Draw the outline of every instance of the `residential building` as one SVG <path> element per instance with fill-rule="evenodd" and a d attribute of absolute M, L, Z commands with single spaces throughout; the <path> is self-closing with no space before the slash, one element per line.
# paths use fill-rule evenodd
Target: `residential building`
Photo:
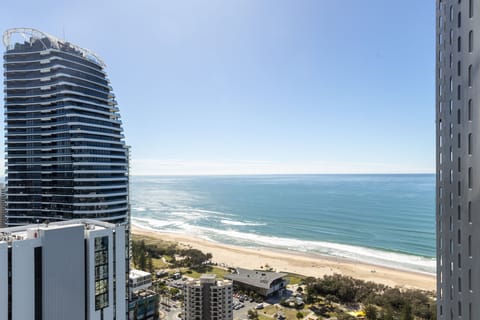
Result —
<path fill-rule="evenodd" d="M 250 270 L 241 268 L 237 268 L 235 272 L 230 274 L 227 274 L 224 278 L 232 280 L 234 285 L 242 288 L 248 290 L 255 292 L 260 295 L 266 297 L 273 295 L 278 292 L 286 288 L 288 281 L 284 277 L 288 274 L 274 272 L 270 271 L 256 270 Z"/>
<path fill-rule="evenodd" d="M 128 320 L 159 320 L 159 302 L 160 304 L 159 294 L 150 289 L 152 286 L 152 277 L 151 273 L 139 270 L 133 269 L 129 271 L 129 289 L 130 295 L 128 313 Z"/>
<path fill-rule="evenodd" d="M 5 197 L 6 199 L 5 192 L 5 188 L 4 184 L 0 184 L 0 228 L 2 228 L 6 226 L 5 219 Z"/>
<path fill-rule="evenodd" d="M 155 292 L 151 290 L 141 290 L 134 293 L 131 298 L 129 302 L 129 320 L 159 320 L 159 295 Z"/>
<path fill-rule="evenodd" d="M 130 293 L 133 293 L 137 291 L 142 290 L 149 289 L 152 285 L 152 277 L 151 273 L 139 270 L 133 269 L 131 269 L 129 273 L 129 289 Z"/>
<path fill-rule="evenodd" d="M 44 224 L 40 224 L 0 229 L 0 319 L 19 320 L 30 319 L 34 320 L 57 319 L 82 320 L 117 320 L 126 319 L 127 311 L 127 303 L 126 280 L 128 275 L 126 249 L 127 232 L 124 225 L 115 225 L 101 221 L 84 219 Z"/>
<path fill-rule="evenodd" d="M 439 320 L 450 320 L 454 319 L 473 320 L 480 319 L 480 253 L 480 178 L 480 99 L 480 65 L 477 61 L 480 57 L 480 44 L 477 40 L 480 32 L 480 0 L 437 0 L 436 29 L 436 170 L 437 281 L 437 316 Z"/>
<path fill-rule="evenodd" d="M 4 60 L 6 151 L 6 222 L 8 227 L 48 221 L 49 222 L 83 218 L 96 219 L 113 223 L 129 223 L 128 190 L 128 150 L 125 143 L 118 107 L 102 59 L 91 51 L 38 30 L 27 28 L 8 29 L 3 36 L 3 42 L 6 48 Z"/>
<path fill-rule="evenodd" d="M 215 275 L 211 274 L 204 274 L 197 280 L 187 281 L 184 286 L 184 320 L 233 320 L 233 286 L 231 281 L 225 280 L 217 280 Z"/>

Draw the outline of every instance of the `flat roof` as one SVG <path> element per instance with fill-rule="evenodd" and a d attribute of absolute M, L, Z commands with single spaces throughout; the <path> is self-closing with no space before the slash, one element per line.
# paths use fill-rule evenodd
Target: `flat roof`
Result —
<path fill-rule="evenodd" d="M 129 278 L 135 278 L 151 276 L 151 273 L 144 271 L 135 269 L 131 269 L 129 273 Z"/>
<path fill-rule="evenodd" d="M 242 283 L 253 286 L 267 289 L 270 288 L 272 282 L 286 276 L 288 274 L 269 271 L 242 269 L 244 268 L 237 268 L 235 273 L 225 275 L 225 278 Z"/>

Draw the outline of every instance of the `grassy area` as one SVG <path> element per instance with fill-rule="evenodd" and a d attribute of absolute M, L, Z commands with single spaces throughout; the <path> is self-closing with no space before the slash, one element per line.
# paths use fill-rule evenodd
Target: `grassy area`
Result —
<path fill-rule="evenodd" d="M 287 279 L 289 282 L 289 284 L 294 285 L 301 283 L 307 277 L 300 275 L 291 273 L 287 273 L 289 274 L 284 278 Z"/>
<path fill-rule="evenodd" d="M 162 259 L 158 259 L 154 258 L 152 259 L 153 267 L 155 270 L 164 269 L 169 267 Z"/>
<path fill-rule="evenodd" d="M 182 270 L 183 273 L 190 277 L 198 279 L 202 274 L 208 273 L 209 274 L 214 274 L 216 275 L 218 279 L 224 279 L 224 276 L 229 273 L 227 270 L 218 267 L 206 266 L 205 268 L 199 269 L 186 268 Z"/>
<path fill-rule="evenodd" d="M 134 241 L 139 241 L 143 240 L 144 241 L 146 245 L 155 245 L 161 248 L 163 247 L 167 247 L 173 245 L 177 248 L 178 244 L 174 242 L 162 240 L 149 236 L 135 234 L 131 234 L 131 239 Z"/>

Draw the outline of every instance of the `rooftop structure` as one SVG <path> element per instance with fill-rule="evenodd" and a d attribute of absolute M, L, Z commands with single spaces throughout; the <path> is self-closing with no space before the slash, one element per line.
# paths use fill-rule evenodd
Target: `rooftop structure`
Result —
<path fill-rule="evenodd" d="M 288 274 L 268 271 L 249 270 L 241 268 L 237 268 L 235 273 L 225 275 L 225 278 L 232 280 L 234 284 L 253 291 L 263 296 L 269 296 L 286 287 L 288 281 L 283 278 Z"/>
<path fill-rule="evenodd" d="M 49 221 L 60 221 L 85 218 L 102 220 L 114 223 L 129 223 L 128 192 L 128 151 L 125 142 L 117 103 L 105 71 L 105 63 L 93 52 L 43 32 L 29 28 L 17 28 L 4 31 L 3 40 L 6 50 L 4 54 L 6 154 L 6 226 L 14 226 Z"/>

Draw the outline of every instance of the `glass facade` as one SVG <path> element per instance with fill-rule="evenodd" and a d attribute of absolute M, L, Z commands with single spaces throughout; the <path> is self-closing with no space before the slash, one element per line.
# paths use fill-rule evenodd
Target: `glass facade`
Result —
<path fill-rule="evenodd" d="M 50 221 L 90 218 L 116 223 L 128 222 L 128 155 L 118 108 L 102 61 L 91 52 L 33 29 L 13 29 L 7 31 L 3 37 L 9 41 L 4 56 L 5 78 L 6 178 L 6 224 L 11 226 Z M 25 40 L 15 42 L 11 39 L 19 32 Z"/>

